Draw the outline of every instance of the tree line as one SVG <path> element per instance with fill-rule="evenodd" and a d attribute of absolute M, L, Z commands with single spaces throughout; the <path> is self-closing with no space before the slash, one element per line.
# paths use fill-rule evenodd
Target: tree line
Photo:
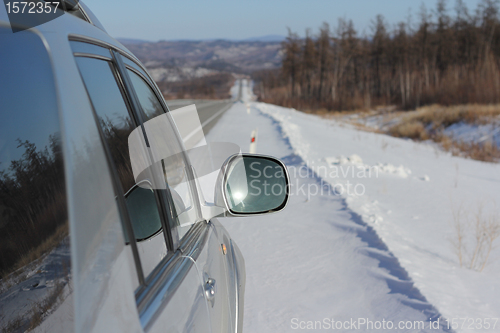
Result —
<path fill-rule="evenodd" d="M 192 98 L 199 99 L 223 99 L 230 98 L 229 92 L 234 80 L 233 74 L 223 72 L 192 79 L 174 82 L 168 82 L 162 81 L 157 83 L 166 100 L 173 99 L 188 99 Z"/>
<path fill-rule="evenodd" d="M 17 139 L 18 148 L 24 150 L 22 157 L 11 161 L 9 166 L 0 166 L 0 278 L 23 265 L 41 257 L 46 252 L 57 246 L 60 240 L 54 237 L 60 227 L 67 223 L 67 212 L 61 142 L 58 134 L 49 136 L 49 147 L 42 149 L 37 149 L 36 144 L 26 140 Z M 60 235 L 62 237 L 67 236 L 67 229 Z"/>
<path fill-rule="evenodd" d="M 338 24 L 333 30 L 324 22 L 316 35 L 307 30 L 303 39 L 289 29 L 288 37 L 282 44 L 283 58 L 280 70 L 267 70 L 254 73 L 255 90 L 262 101 L 305 110 L 323 109 L 332 110 L 344 110 L 363 109 L 384 105 L 394 105 L 407 109 L 435 103 L 446 105 L 473 103 L 500 103 L 500 43 L 499 0 L 482 0 L 475 10 L 469 10 L 462 0 L 457 0 L 452 7 L 446 0 L 438 0 L 435 9 L 429 10 L 422 4 L 416 18 L 409 15 L 406 20 L 391 27 L 381 14 L 371 21 L 370 34 L 359 35 L 351 20 L 339 19 Z"/>

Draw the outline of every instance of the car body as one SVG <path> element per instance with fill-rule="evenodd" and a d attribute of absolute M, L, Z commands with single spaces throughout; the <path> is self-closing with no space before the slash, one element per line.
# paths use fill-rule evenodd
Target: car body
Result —
<path fill-rule="evenodd" d="M 228 215 L 251 215 L 279 211 L 286 205 L 288 193 L 282 199 L 278 208 L 238 212 L 237 203 L 229 204 L 227 188 L 242 182 L 229 170 L 237 170 L 245 158 L 260 159 L 283 169 L 287 183 L 286 167 L 270 157 L 243 155 L 233 156 L 222 166 L 217 183 L 215 204 L 208 204 L 200 197 L 201 190 L 181 137 L 160 91 L 138 59 L 108 34 L 90 10 L 80 3 L 55 19 L 21 31 L 12 33 L 6 7 L 0 7 L 0 107 L 4 121 L 0 126 L 0 272 L 0 328 L 7 331 L 80 332 L 242 332 L 245 267 L 242 254 L 218 219 Z M 147 140 L 152 140 L 144 130 L 147 122 L 163 116 L 162 130 L 174 157 L 151 166 L 151 170 L 133 176 L 128 143 L 134 129 Z M 166 188 L 158 189 L 153 181 L 158 167 Z"/>

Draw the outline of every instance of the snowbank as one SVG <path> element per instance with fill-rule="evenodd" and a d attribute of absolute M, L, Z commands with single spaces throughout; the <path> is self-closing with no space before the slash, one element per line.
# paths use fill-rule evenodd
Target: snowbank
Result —
<path fill-rule="evenodd" d="M 498 217 L 497 207 L 500 203 L 500 165 L 454 157 L 437 149 L 432 145 L 394 138 L 381 134 L 364 132 L 333 120 L 328 120 L 289 109 L 257 102 L 254 107 L 278 122 L 294 150 L 314 171 L 352 165 L 367 169 L 375 166 L 375 171 L 368 177 L 347 172 L 342 177 L 335 173 L 323 172 L 322 178 L 334 186 L 358 186 L 358 191 L 339 193 L 345 197 L 349 208 L 358 213 L 367 224 L 373 227 L 392 253 L 396 256 L 419 290 L 447 319 L 468 318 L 465 325 L 456 330 L 460 332 L 478 331 L 469 322 L 470 318 L 482 323 L 485 318 L 498 318 L 500 314 L 500 289 L 498 279 L 500 275 L 500 252 L 498 248 L 493 251 L 486 266 L 482 272 L 461 267 L 452 244 L 457 240 L 453 216 L 462 210 L 464 227 L 482 207 L 483 217 Z M 465 237 L 469 250 L 464 250 L 464 257 L 473 250 L 474 227 L 470 225 Z M 497 323 L 496 329 L 482 330 L 495 332 L 500 329 Z"/>

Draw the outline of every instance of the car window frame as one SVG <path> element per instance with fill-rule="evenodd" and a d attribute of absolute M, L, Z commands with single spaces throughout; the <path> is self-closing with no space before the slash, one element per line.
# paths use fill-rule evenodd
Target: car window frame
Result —
<path fill-rule="evenodd" d="M 199 222 L 203 221 L 201 208 L 198 191 L 193 180 L 195 179 L 192 165 L 183 142 L 176 128 L 176 126 L 173 120 L 169 118 L 169 121 L 174 131 L 174 135 L 176 138 L 177 142 L 181 148 L 183 161 L 185 162 L 185 170 L 188 181 L 188 185 L 190 192 L 193 207 L 197 216 L 197 220 L 193 221 L 193 225 Z M 151 81 L 147 79 L 136 70 L 134 70 L 128 66 L 125 67 L 141 78 L 144 82 L 153 92 L 156 98 L 162 107 L 165 113 L 170 112 L 164 101 L 164 100 L 155 88 L 150 82 Z M 172 231 L 171 232 L 174 239 L 174 247 L 177 249 L 182 247 L 183 240 L 187 233 L 182 238 L 178 236 L 177 226 L 174 222 L 171 226 Z M 169 191 L 168 190 L 169 201 L 168 202 L 171 207 L 175 207 Z M 142 109 L 141 117 L 146 114 Z M 175 221 L 177 214 L 172 214 Z M 130 82 L 132 87 L 133 88 L 131 81 Z"/>
<path fill-rule="evenodd" d="M 178 142 L 182 149 L 183 158 L 186 164 L 186 171 L 188 179 L 193 180 L 188 182 L 193 196 L 192 200 L 194 207 L 197 212 L 198 220 L 193 222 L 193 225 L 181 240 L 178 236 L 175 223 L 171 225 L 170 232 L 172 236 L 174 251 L 179 250 L 183 252 L 193 241 L 193 234 L 197 234 L 198 230 L 197 225 L 208 222 L 202 217 L 202 214 L 198 190 L 194 184 L 195 176 L 192 165 L 179 132 L 176 130 L 176 126 L 172 119 L 169 119 L 174 129 L 174 134 Z M 127 65 L 122 61 L 125 68 L 130 70 L 141 77 L 153 92 L 163 109 L 164 113 L 169 113 L 170 111 L 154 80 L 150 77 L 147 71 L 143 65 L 129 54 L 117 48 L 110 46 L 121 56 L 132 62 L 143 71 L 139 71 L 137 68 Z M 124 72 L 126 75 L 132 91 L 140 108 L 142 109 L 136 95 L 135 90 L 126 71 L 126 69 Z M 170 207 L 174 207 L 174 204 L 171 199 L 171 195 L 169 195 L 170 199 L 169 203 Z M 137 115 L 141 117 L 144 113 L 143 109 L 141 114 Z M 172 213 L 170 215 L 174 220 L 175 218 Z M 147 77 L 143 75 L 147 73 Z M 166 192 L 170 194 L 169 190 Z"/>
<path fill-rule="evenodd" d="M 173 222 L 175 218 L 168 210 L 166 203 L 173 207 L 173 201 L 166 201 L 160 202 L 161 214 L 165 214 L 168 219 L 167 227 L 164 233 L 168 238 L 167 247 L 167 255 L 161 260 L 147 277 L 144 276 L 135 237 L 129 237 L 140 286 L 135 290 L 135 297 L 140 316 L 147 300 L 153 297 L 159 286 L 164 284 L 164 273 L 172 271 L 168 268 L 175 264 L 182 253 L 193 244 L 194 240 L 199 237 L 202 224 L 207 222 L 202 217 L 198 193 L 193 181 L 189 181 L 193 196 L 193 203 L 198 214 L 198 221 L 193 221 L 193 225 L 183 238 L 179 238 Z M 152 90 L 166 114 L 170 111 L 156 84 L 149 75 L 145 77 L 143 73 L 149 74 L 142 64 L 129 54 L 114 45 L 89 37 L 71 34 L 67 37 L 70 42 L 86 43 L 106 49 L 110 54 L 109 58 L 96 54 L 84 52 L 73 52 L 73 57 L 88 57 L 110 62 L 112 70 L 125 103 L 133 121 L 143 127 L 142 111 L 126 69 L 130 69 L 141 77 Z M 125 201 L 125 197 L 110 151 L 102 130 L 98 122 L 98 117 L 92 105 L 92 110 L 103 146 L 105 151 L 114 189 L 118 197 L 117 203 L 121 218 L 129 235 L 133 235 L 133 230 Z M 175 129 L 174 134 L 183 150 L 183 157 L 186 163 L 188 179 L 194 180 L 194 173 L 190 161 L 179 133 Z M 125 64 L 121 57 L 125 57 L 139 67 L 142 71 Z M 176 125 L 171 120 L 174 130 Z M 167 189 L 165 193 L 171 193 Z"/>
<path fill-rule="evenodd" d="M 149 146 L 148 137 L 144 128 L 144 124 L 147 120 L 144 118 L 145 114 L 136 92 L 129 76 L 127 70 L 120 53 L 115 50 L 111 51 L 117 63 L 117 68 L 120 73 L 123 80 L 123 85 L 127 93 L 130 97 L 130 101 L 138 119 L 144 135 L 146 144 Z M 159 191 L 155 191 L 160 195 L 161 206 L 164 210 L 163 212 L 168 218 L 168 222 L 167 229 L 169 229 L 171 247 L 174 252 L 179 248 L 179 236 L 175 227 L 176 215 L 174 211 L 175 207 L 170 190 L 168 189 Z M 145 80 L 145 82 L 152 90 L 158 100 L 160 100 L 156 91 Z M 162 106 L 164 113 L 169 112 L 160 101 L 160 105 Z M 175 136 L 179 142 L 178 133 L 174 133 Z"/>
<path fill-rule="evenodd" d="M 128 60 L 131 64 L 132 65 L 128 65 L 130 64 L 124 61 L 125 67 L 130 70 L 132 71 L 141 77 L 147 82 L 151 84 L 154 82 L 147 74 L 147 72 L 132 59 L 129 55 L 123 54 L 121 54 L 124 59 Z M 167 108 L 169 113 L 170 110 Z"/>
<path fill-rule="evenodd" d="M 146 287 L 149 276 L 145 276 L 140 258 L 136 240 L 134 236 L 133 229 L 125 199 L 125 192 L 122 188 L 115 164 L 111 156 L 111 151 L 105 137 L 102 129 L 98 121 L 99 117 L 93 106 L 91 97 L 85 87 L 87 95 L 92 106 L 92 111 L 100 137 L 100 139 L 105 151 L 110 173 L 112 177 L 114 190 L 117 196 L 117 203 L 121 218 L 131 246 L 139 282 L 138 293 Z M 107 48 L 105 48 L 110 54 L 109 58 L 96 54 L 76 52 L 73 54 L 76 63 L 76 58 L 81 57 L 90 58 L 102 61 L 106 61 L 109 66 L 128 112 L 135 126 L 140 126 L 141 121 L 137 114 L 135 113 L 130 100 L 125 89 L 124 82 L 120 74 L 119 69 L 115 62 L 112 51 Z M 166 257 L 171 257 L 175 251 L 172 246 L 169 223 L 170 218 L 165 214 L 166 210 L 162 201 L 155 190 L 155 196 L 162 223 L 162 229 L 164 232 L 164 238 L 167 251 Z M 165 257 L 156 264 L 161 266 Z"/>

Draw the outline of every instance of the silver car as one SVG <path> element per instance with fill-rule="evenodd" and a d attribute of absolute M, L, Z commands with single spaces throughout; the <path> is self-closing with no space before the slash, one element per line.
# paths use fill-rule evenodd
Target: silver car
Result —
<path fill-rule="evenodd" d="M 162 95 L 142 64 L 121 44 L 109 36 L 91 11 L 81 3 L 67 0 L 47 2 L 39 0 L 24 2 L 6 1 L 0 10 L 0 203 L 0 330 L 10 332 L 36 331 L 45 332 L 242 332 L 245 267 L 241 252 L 218 220 L 227 216 L 250 216 L 281 211 L 288 201 L 288 176 L 284 165 L 273 157 L 245 154 L 227 155 L 215 184 L 213 203 L 204 202 L 199 179 L 201 173 L 193 164 Z M 134 134 L 144 143 L 145 151 L 135 151 L 131 145 Z M 156 159 L 149 151 L 158 141 L 162 158 Z M 54 17 L 44 18 L 35 14 L 38 8 L 54 13 Z M 137 171 L 133 165 L 137 158 L 151 167 Z M 154 135 L 149 130 L 158 118 L 162 121 Z M 264 191 L 270 186 L 278 186 L 283 191 Z M 25 13 L 17 22 L 13 13 Z M 33 5 L 35 13 L 28 12 Z"/>

